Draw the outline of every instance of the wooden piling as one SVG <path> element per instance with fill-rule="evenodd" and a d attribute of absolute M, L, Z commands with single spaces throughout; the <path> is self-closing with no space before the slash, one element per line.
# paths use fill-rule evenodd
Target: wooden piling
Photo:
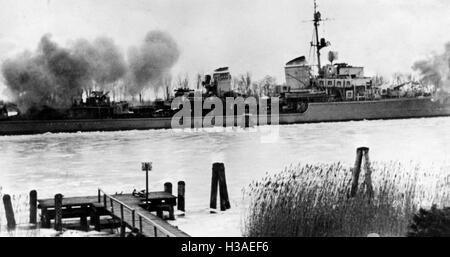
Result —
<path fill-rule="evenodd" d="M 365 147 L 359 147 L 361 148 L 357 148 L 356 154 L 356 158 L 354 167 L 352 171 L 352 182 L 350 194 L 350 197 L 355 197 L 357 193 L 359 184 L 359 179 L 361 170 L 361 166 L 363 157 L 369 150 L 369 148 Z"/>
<path fill-rule="evenodd" d="M 166 192 L 172 194 L 172 183 L 168 182 L 167 181 L 164 185 L 164 192 Z"/>
<path fill-rule="evenodd" d="M 54 226 L 55 230 L 60 231 L 62 231 L 62 200 L 63 198 L 62 194 L 56 194 L 54 198 L 55 204 L 55 221 Z"/>
<path fill-rule="evenodd" d="M 16 223 L 13 209 L 10 195 L 6 194 L 3 197 L 3 201 L 4 205 L 5 213 L 7 221 L 7 227 L 9 230 L 14 229 L 15 229 L 16 225 Z"/>
<path fill-rule="evenodd" d="M 100 231 L 101 227 L 100 226 L 100 215 L 96 212 L 99 210 L 95 209 L 91 211 L 90 220 L 90 224 L 94 226 L 94 230 L 99 231 Z"/>
<path fill-rule="evenodd" d="M 30 212 L 29 223 L 32 224 L 37 224 L 37 192 L 36 190 L 32 190 L 31 192 L 30 190 L 29 197 Z"/>
<path fill-rule="evenodd" d="M 87 206 L 83 206 L 82 208 L 84 213 L 87 213 L 80 216 L 80 226 L 82 230 L 87 231 L 89 230 L 89 225 L 87 219 L 87 215 L 89 212 L 89 211 Z"/>
<path fill-rule="evenodd" d="M 168 193 L 172 194 L 173 190 L 172 183 L 168 182 L 167 181 L 164 185 L 164 191 Z M 170 220 L 174 220 L 175 219 L 174 215 L 174 211 L 173 206 L 170 206 L 168 210 L 169 214 L 169 218 Z M 160 214 L 162 218 L 162 210 L 161 213 L 158 214 L 158 211 L 157 213 L 158 217 Z"/>
<path fill-rule="evenodd" d="M 374 192 L 373 188 L 371 174 L 372 176 L 372 170 L 370 162 L 369 154 L 369 150 L 368 148 L 364 155 L 364 167 L 365 171 L 364 180 L 364 187 L 366 196 L 370 199 L 371 198 L 374 196 Z"/>
<path fill-rule="evenodd" d="M 48 212 L 47 208 L 43 207 L 41 210 L 41 227 L 44 228 L 50 228 L 50 220 L 48 216 Z"/>
<path fill-rule="evenodd" d="M 124 232 L 126 232 L 126 228 L 124 220 L 124 209 L 122 203 L 120 206 L 120 237 L 125 237 L 126 233 Z"/>
<path fill-rule="evenodd" d="M 174 212 L 174 208 L 171 204 L 168 208 L 169 216 L 169 220 L 175 220 Z"/>
<path fill-rule="evenodd" d="M 211 185 L 210 204 L 210 208 L 212 209 L 216 209 L 217 207 L 217 195 L 218 187 L 219 175 L 220 163 L 214 163 L 212 167 L 212 174 Z"/>
<path fill-rule="evenodd" d="M 185 209 L 185 182 L 183 181 L 179 181 L 178 184 L 178 188 L 177 186 L 178 191 L 177 200 L 177 210 L 183 211 L 184 213 Z"/>
<path fill-rule="evenodd" d="M 218 168 L 219 184 L 220 204 L 221 211 L 226 211 L 224 210 L 230 209 L 230 206 L 228 194 L 226 180 L 225 171 L 225 167 L 223 163 L 221 163 Z"/>

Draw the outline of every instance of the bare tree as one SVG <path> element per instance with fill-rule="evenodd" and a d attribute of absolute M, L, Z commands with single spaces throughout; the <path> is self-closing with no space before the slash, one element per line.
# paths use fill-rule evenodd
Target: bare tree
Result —
<path fill-rule="evenodd" d="M 172 88 L 172 76 L 171 74 L 167 74 L 163 77 L 162 82 L 162 84 L 164 88 L 165 93 L 165 97 L 167 101 L 169 99 L 171 95 L 170 93 L 173 89 Z"/>
<path fill-rule="evenodd" d="M 204 75 L 200 73 L 197 73 L 196 76 L 196 89 L 200 89 L 202 88 L 202 84 Z"/>
<path fill-rule="evenodd" d="M 189 88 L 189 78 L 188 74 L 186 74 L 183 76 L 180 74 L 177 79 L 177 84 L 178 88 L 182 88 L 186 89 Z"/>
<path fill-rule="evenodd" d="M 258 82 L 258 86 L 259 92 L 258 92 L 260 96 L 271 96 L 274 94 L 276 83 L 276 78 L 269 75 L 268 75 Z"/>
<path fill-rule="evenodd" d="M 252 82 L 251 75 L 248 71 L 246 74 L 238 76 L 239 77 L 235 78 L 234 79 L 235 86 L 237 86 L 237 91 L 241 94 L 246 95 L 250 95 L 252 94 L 252 90 L 251 88 Z"/>

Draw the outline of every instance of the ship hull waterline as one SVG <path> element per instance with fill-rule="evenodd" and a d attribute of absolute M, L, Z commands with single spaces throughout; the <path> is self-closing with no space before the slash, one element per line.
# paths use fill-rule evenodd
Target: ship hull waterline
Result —
<path fill-rule="evenodd" d="M 369 101 L 351 102 L 332 102 L 310 103 L 306 111 L 302 113 L 283 113 L 279 115 L 279 124 L 283 125 L 288 124 L 314 123 L 321 122 L 360 121 L 361 120 L 396 119 L 431 117 L 450 116 L 450 105 L 435 102 L 430 98 L 405 98 L 403 99 L 396 99 Z M 106 131 L 137 130 L 160 129 L 171 129 L 172 118 L 138 118 L 116 119 L 88 119 L 66 120 L 30 120 L 0 121 L 0 135 L 14 135 L 71 132 Z M 202 118 L 197 119 L 192 119 L 192 127 L 194 127 L 194 123 L 201 124 Z M 236 117 L 234 122 L 237 124 Z M 268 119 L 270 125 L 270 116 Z M 237 119 L 242 118 L 238 116 Z"/>

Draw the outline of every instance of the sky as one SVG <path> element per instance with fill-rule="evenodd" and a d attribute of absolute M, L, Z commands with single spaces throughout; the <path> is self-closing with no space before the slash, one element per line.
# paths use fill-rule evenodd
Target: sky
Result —
<path fill-rule="evenodd" d="M 309 56 L 313 28 L 309 21 L 313 15 L 313 0 L 41 0 L 0 0 L 0 62 L 25 50 L 35 50 L 42 35 L 51 34 L 53 40 L 64 46 L 80 38 L 93 39 L 99 36 L 111 37 L 118 44 L 125 54 L 131 46 L 140 44 L 148 31 L 157 29 L 166 31 L 172 35 L 179 45 L 181 52 L 180 59 L 172 70 L 174 76 L 187 74 L 193 79 L 196 73 L 208 74 L 218 67 L 229 66 L 233 76 L 249 72 L 255 80 L 268 75 L 275 76 L 280 84 L 285 82 L 283 67 L 287 61 L 302 55 Z M 366 68 L 366 75 L 380 74 L 386 76 L 396 72 L 410 72 L 413 63 L 435 52 L 442 52 L 445 43 L 450 41 L 450 0 L 317 0 L 323 17 L 330 18 L 319 30 L 320 34 L 331 42 L 331 46 L 323 51 L 323 57 L 330 50 L 339 52 L 339 61 Z M 4 82 L 0 76 L 0 92 Z"/>

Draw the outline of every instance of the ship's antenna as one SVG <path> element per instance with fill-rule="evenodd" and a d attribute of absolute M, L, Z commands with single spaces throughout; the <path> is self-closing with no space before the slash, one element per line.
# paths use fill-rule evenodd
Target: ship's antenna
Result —
<path fill-rule="evenodd" d="M 321 68 L 320 57 L 319 38 L 318 30 L 319 24 L 320 19 L 321 21 L 320 12 L 317 12 L 317 4 L 316 0 L 314 0 L 314 25 L 316 41 L 315 44 L 317 55 L 318 69 L 319 73 Z"/>
<path fill-rule="evenodd" d="M 323 38 L 319 41 L 319 36 L 318 27 L 320 26 L 320 22 L 327 20 L 328 19 L 323 20 L 321 17 L 321 13 L 317 10 L 317 4 L 316 0 L 314 0 L 314 17 L 313 22 L 314 26 L 315 38 L 315 42 L 311 42 L 311 46 L 315 47 L 316 49 L 317 61 L 318 71 L 320 75 L 321 66 L 321 62 L 320 55 L 321 55 L 320 50 L 325 47 L 329 45 L 329 42 L 326 42 Z"/>

